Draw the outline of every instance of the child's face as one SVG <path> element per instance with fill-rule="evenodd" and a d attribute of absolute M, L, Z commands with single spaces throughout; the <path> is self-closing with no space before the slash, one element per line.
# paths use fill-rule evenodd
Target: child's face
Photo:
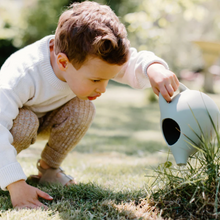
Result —
<path fill-rule="evenodd" d="M 63 77 L 73 92 L 81 99 L 85 100 L 89 99 L 90 100 L 94 100 L 106 91 L 106 87 L 110 79 L 114 78 L 116 74 L 120 72 L 122 66 L 107 63 L 98 58 L 94 58 L 90 57 L 80 68 L 81 69 L 76 70 L 72 64 L 68 62 L 67 68 L 63 74 Z"/>

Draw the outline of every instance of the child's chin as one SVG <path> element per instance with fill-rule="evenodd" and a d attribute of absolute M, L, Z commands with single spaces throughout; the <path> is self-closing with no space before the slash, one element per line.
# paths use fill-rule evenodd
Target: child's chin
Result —
<path fill-rule="evenodd" d="M 84 100 L 88 100 L 88 98 L 86 97 L 81 97 L 77 96 L 79 99 Z"/>

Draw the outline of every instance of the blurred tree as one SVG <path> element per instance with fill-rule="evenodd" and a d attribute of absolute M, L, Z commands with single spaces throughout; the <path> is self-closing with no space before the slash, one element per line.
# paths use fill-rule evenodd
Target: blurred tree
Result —
<path fill-rule="evenodd" d="M 57 24 L 58 19 L 63 10 L 73 2 L 82 2 L 83 0 L 74 1 L 70 0 L 46 0 L 48 1 L 42 0 L 37 0 L 28 6 L 24 8 L 22 15 L 24 23 L 21 27 L 22 41 L 22 46 L 29 44 L 49 34 L 54 34 Z M 132 0 L 129 5 L 126 5 L 126 0 L 99 0 L 95 2 L 109 5 L 112 9 L 117 15 L 124 15 L 131 11 L 135 4 Z"/>
<path fill-rule="evenodd" d="M 50 34 L 54 34 L 57 25 L 58 19 L 63 10 L 68 6 L 69 6 L 72 1 L 68 0 L 61 0 L 63 1 L 57 0 L 37 0 L 32 4 L 27 7 L 29 8 L 24 8 L 22 14 L 24 23 L 22 28 L 21 29 L 22 38 L 22 42 L 21 46 L 23 46 L 34 42 L 45 36 Z"/>
<path fill-rule="evenodd" d="M 18 26 L 19 26 L 19 22 L 20 10 L 22 5 L 18 1 L 8 0 L 6 5 L 4 1 L 0 1 L 0 67 L 4 62 L 7 57 L 17 50 L 17 48 L 14 43 L 14 39 L 15 39 L 19 29 Z"/>
<path fill-rule="evenodd" d="M 13 44 L 11 39 L 0 39 L 0 68 L 5 61 L 7 57 L 8 57 L 17 50 L 17 49 Z"/>
<path fill-rule="evenodd" d="M 204 0 L 156 0 L 152 1 L 146 0 L 96 0 L 96 2 L 109 5 L 115 12 L 126 26 L 128 31 L 128 35 L 131 42 L 131 46 L 135 47 L 139 50 L 149 50 L 154 52 L 159 56 L 163 58 L 168 62 L 171 69 L 178 74 L 181 69 L 194 69 L 203 65 L 200 50 L 190 41 L 200 40 L 218 41 L 220 34 L 220 15 L 219 11 L 220 1 L 212 0 L 208 1 Z M 5 37 L 10 39 L 16 47 L 21 47 L 37 40 L 49 34 L 54 34 L 59 16 L 65 8 L 74 1 L 69 0 L 7 0 L 9 2 L 5 6 L 12 1 L 15 3 L 9 8 L 13 8 L 16 2 L 24 2 L 21 19 L 14 18 L 15 10 L 11 16 L 0 10 L 0 19 L 4 13 L 8 17 L 2 26 L 0 21 L 0 33 L 4 33 Z M 17 23 L 9 22 L 10 16 Z M 82 0 L 77 1 L 81 2 Z"/>
<path fill-rule="evenodd" d="M 6 2 L 0 1 L 0 39 L 13 39 L 16 35 L 18 31 L 19 21 L 21 6 L 22 5 L 17 2 L 12 1 L 14 0 L 8 0 L 7 4 L 4 3 Z"/>
<path fill-rule="evenodd" d="M 111 7 L 111 8 L 120 19 L 123 20 L 123 16 L 127 14 L 128 13 L 133 12 L 133 9 L 137 7 L 137 5 L 136 1 L 119 0 L 96 0 L 96 2 L 103 4 L 105 4 Z"/>
<path fill-rule="evenodd" d="M 157 0 L 153 1 L 145 0 L 136 0 L 136 7 L 133 8 L 133 12 L 126 14 L 123 18 L 127 27 L 131 44 L 140 50 L 144 49 L 154 51 L 159 56 L 165 59 L 169 64 L 171 69 L 177 73 L 182 69 L 192 69 L 203 65 L 200 52 L 191 42 L 198 39 L 218 41 L 220 36 L 220 16 L 219 11 L 220 5 L 220 1 L 210 0 L 211 1 L 199 0 L 178 0 L 174 1 L 170 0 Z M 126 4 L 129 5 L 132 0 L 128 0 Z"/>

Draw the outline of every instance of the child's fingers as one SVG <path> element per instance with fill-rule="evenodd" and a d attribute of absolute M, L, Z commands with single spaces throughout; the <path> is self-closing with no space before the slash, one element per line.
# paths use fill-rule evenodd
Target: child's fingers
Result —
<path fill-rule="evenodd" d="M 175 91 L 177 91 L 177 90 L 179 86 L 179 82 L 176 76 L 177 75 L 173 75 L 171 79 L 166 82 L 164 86 L 168 93 L 171 98 L 173 96 Z"/>
<path fill-rule="evenodd" d="M 162 95 L 167 102 L 170 102 L 171 100 L 170 94 L 168 92 L 165 86 L 163 86 L 160 90 L 161 95 Z"/>
<path fill-rule="evenodd" d="M 35 201 L 37 202 L 34 204 L 33 203 L 34 208 L 42 208 L 43 207 L 46 211 L 48 208 L 48 207 L 39 201 Z"/>
<path fill-rule="evenodd" d="M 180 84 L 180 83 L 176 75 L 175 76 L 175 83 L 177 86 L 177 90 L 179 86 Z"/>
<path fill-rule="evenodd" d="M 179 81 L 177 77 L 176 76 L 175 74 L 172 80 L 172 86 L 175 92 L 176 90 L 177 92 L 177 90 L 179 86 Z"/>
<path fill-rule="evenodd" d="M 16 210 L 25 209 L 39 209 L 43 207 L 46 211 L 48 208 L 47 206 L 39 202 L 38 204 L 32 204 L 34 203 L 30 204 L 32 203 L 28 204 L 14 207 Z"/>
<path fill-rule="evenodd" d="M 53 197 L 52 197 L 48 194 L 38 189 L 37 192 L 38 196 L 44 199 L 49 200 L 53 200 Z"/>
<path fill-rule="evenodd" d="M 174 89 L 172 85 L 170 84 L 169 84 L 165 86 L 168 93 L 171 98 L 174 94 Z"/>
<path fill-rule="evenodd" d="M 154 93 L 158 96 L 159 96 L 160 91 L 155 87 L 152 88 Z"/>

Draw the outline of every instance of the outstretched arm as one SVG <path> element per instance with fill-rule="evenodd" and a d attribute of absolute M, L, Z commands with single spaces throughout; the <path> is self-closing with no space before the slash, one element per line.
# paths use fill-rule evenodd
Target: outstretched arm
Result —
<path fill-rule="evenodd" d="M 176 91 L 179 85 L 178 79 L 174 73 L 168 70 L 169 69 L 167 63 L 162 59 L 158 57 L 153 53 L 149 51 L 143 51 L 137 52 L 136 48 L 130 48 L 130 57 L 128 61 L 124 65 L 119 73 L 115 76 L 114 80 L 120 83 L 127 84 L 136 89 L 143 89 L 148 88 L 152 86 L 153 91 L 158 95 L 160 91 L 161 93 L 167 101 L 171 100 L 170 96 L 172 96 L 174 91 Z"/>

